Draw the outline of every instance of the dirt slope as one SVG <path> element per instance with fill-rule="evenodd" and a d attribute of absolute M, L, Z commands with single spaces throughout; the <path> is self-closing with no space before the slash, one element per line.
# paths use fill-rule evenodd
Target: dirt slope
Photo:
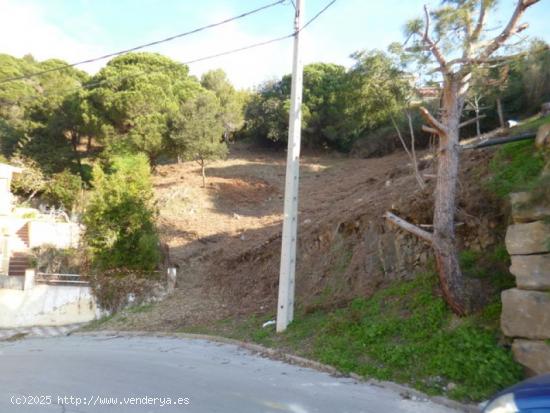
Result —
<path fill-rule="evenodd" d="M 105 327 L 172 330 L 203 322 L 275 311 L 276 304 L 285 165 L 284 154 L 260 152 L 243 147 L 233 147 L 229 159 L 211 164 L 207 171 L 207 188 L 201 188 L 201 179 L 195 163 L 159 166 L 154 182 L 160 213 L 159 224 L 163 240 L 169 245 L 171 260 L 180 267 L 177 292 L 148 311 L 131 314 Z M 406 276 L 409 270 L 391 262 L 372 260 L 381 244 L 368 243 L 388 230 L 380 216 L 388 209 L 398 210 L 404 217 L 420 223 L 430 223 L 432 186 L 423 192 L 419 191 L 411 174 L 407 156 L 401 151 L 381 158 L 353 159 L 332 155 L 305 155 L 301 162 L 299 229 L 300 256 L 298 266 L 297 293 L 304 305 L 336 305 L 358 295 L 369 294 L 386 281 L 384 275 Z M 469 152 L 463 163 L 462 192 L 470 194 L 465 199 L 480 192 L 464 181 L 486 174 L 488 151 Z M 470 228 L 479 227 L 480 208 L 476 202 L 462 202 L 458 217 Z M 426 247 L 410 238 L 405 245 L 411 248 L 409 267 L 427 259 Z M 430 160 L 422 162 L 422 172 L 428 176 L 434 173 Z M 419 155 L 430 158 L 426 152 Z"/>

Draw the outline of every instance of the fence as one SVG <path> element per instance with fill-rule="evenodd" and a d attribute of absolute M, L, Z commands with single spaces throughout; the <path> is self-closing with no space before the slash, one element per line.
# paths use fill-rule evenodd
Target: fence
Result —
<path fill-rule="evenodd" d="M 35 278 L 35 282 L 38 283 L 51 284 L 74 285 L 88 285 L 89 283 L 87 277 L 83 277 L 78 274 L 47 273 L 37 272 Z"/>

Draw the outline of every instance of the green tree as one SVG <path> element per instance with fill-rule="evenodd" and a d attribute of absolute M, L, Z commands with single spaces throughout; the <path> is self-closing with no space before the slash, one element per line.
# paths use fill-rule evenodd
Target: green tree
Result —
<path fill-rule="evenodd" d="M 287 139 L 290 102 L 289 98 L 290 92 L 282 88 L 282 82 L 276 81 L 271 81 L 263 84 L 255 94 L 250 99 L 245 110 L 245 135 L 249 136 L 261 141 L 265 140 L 269 142 L 285 143 Z M 302 120 L 302 126 L 305 127 L 305 117 L 303 113 Z"/>
<path fill-rule="evenodd" d="M 244 112 L 245 96 L 237 91 L 235 89 L 229 81 L 225 73 L 221 68 L 216 70 L 212 70 L 204 74 L 201 79 L 201 83 L 204 88 L 215 93 L 220 103 L 220 111 L 219 116 L 223 126 L 223 137 L 225 142 L 229 142 L 232 135 L 243 126 L 244 120 Z"/>
<path fill-rule="evenodd" d="M 373 130 L 391 121 L 395 123 L 392 118 L 407 108 L 412 92 L 411 76 L 405 73 L 390 56 L 380 50 L 356 52 L 353 56 L 355 63 L 349 73 L 345 99 L 348 104 L 345 109 L 346 133 L 352 139 L 360 135 L 366 130 Z"/>
<path fill-rule="evenodd" d="M 45 186 L 45 196 L 50 203 L 65 208 L 70 211 L 74 209 L 81 195 L 83 187 L 83 183 L 79 176 L 72 174 L 70 171 L 66 170 L 56 174 L 54 174 Z"/>
<path fill-rule="evenodd" d="M 16 152 L 26 158 L 31 158 L 38 163 L 45 173 L 49 174 L 61 171 L 69 167 L 72 169 L 75 158 L 71 154 L 70 142 L 65 134 L 57 128 L 52 127 L 66 97 L 88 80 L 88 74 L 73 67 L 58 71 L 54 71 L 43 75 L 0 84 L 0 146 L 4 154 L 11 156 Z M 56 59 L 38 62 L 29 56 L 19 59 L 5 55 L 0 55 L 0 74 L 7 77 L 22 76 L 39 71 L 54 68 L 66 63 Z"/>
<path fill-rule="evenodd" d="M 302 138 L 304 146 L 315 147 L 330 147 L 345 151 L 350 149 L 354 141 L 369 131 L 377 128 L 389 121 L 389 116 L 399 105 L 403 106 L 400 96 L 409 83 L 405 75 L 389 57 L 382 52 L 376 51 L 368 52 L 364 51 L 354 54 L 355 64 L 348 72 L 343 66 L 324 63 L 316 63 L 305 66 L 304 70 L 302 118 L 303 131 Z M 287 138 L 290 89 L 290 76 L 286 75 L 281 80 L 265 83 L 250 100 L 246 108 L 245 121 L 246 134 L 257 138 L 285 144 Z"/>
<path fill-rule="evenodd" d="M 93 191 L 84 215 L 84 223 L 86 227 L 84 238 L 90 250 L 94 267 L 99 270 L 114 269 L 149 271 L 155 270 L 160 260 L 159 241 L 155 227 L 156 209 L 154 203 L 149 164 L 144 154 L 115 156 L 107 167 L 102 168 L 98 162 L 93 168 Z"/>
<path fill-rule="evenodd" d="M 344 115 L 347 104 L 345 100 L 348 76 L 344 67 L 339 65 L 328 63 L 315 63 L 304 66 L 303 83 L 303 100 L 305 116 L 304 123 L 303 140 L 306 145 L 312 147 L 320 147 L 325 145 L 344 150 L 349 149 L 348 132 L 346 127 L 348 120 Z M 285 93 L 290 96 L 291 75 L 285 75 L 282 80 Z"/>
<path fill-rule="evenodd" d="M 224 126 L 220 116 L 222 109 L 218 99 L 214 93 L 210 92 L 203 92 L 193 99 L 183 103 L 178 116 L 175 122 L 172 134 L 172 140 L 179 155 L 186 159 L 196 161 L 201 168 L 201 172 L 203 183 L 203 188 L 205 185 L 205 168 L 208 161 L 222 158 L 226 156 L 228 151 L 226 143 L 221 138 Z"/>
<path fill-rule="evenodd" d="M 147 155 L 152 166 L 156 164 L 160 155 L 171 150 L 167 145 L 171 130 L 171 126 L 179 110 L 180 102 L 190 99 L 203 89 L 197 80 L 189 76 L 187 67 L 161 55 L 150 53 L 129 53 L 112 59 L 90 82 L 95 85 L 90 94 L 90 102 L 107 127 L 103 127 L 105 144 L 117 150 L 140 152 Z"/>

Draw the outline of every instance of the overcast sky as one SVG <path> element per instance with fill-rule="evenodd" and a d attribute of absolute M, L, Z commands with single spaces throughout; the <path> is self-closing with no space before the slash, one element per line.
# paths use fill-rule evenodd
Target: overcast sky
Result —
<path fill-rule="evenodd" d="M 7 53 L 20 57 L 29 52 L 40 60 L 55 57 L 72 62 L 119 50 L 166 37 L 230 17 L 271 2 L 273 0 L 0 0 L 0 53 Z M 440 2 L 428 0 L 337 0 L 335 4 L 306 30 L 304 44 L 304 59 L 306 63 L 317 61 L 333 62 L 350 66 L 349 54 L 362 49 L 385 49 L 390 42 L 403 40 L 402 29 L 404 22 L 421 14 L 423 3 L 435 6 Z M 292 32 L 293 18 L 293 7 L 288 0 L 287 4 L 280 5 L 221 27 L 173 41 L 146 50 L 159 52 L 179 61 L 185 61 L 281 36 Z M 251 87 L 271 78 L 290 72 L 293 41 L 289 39 L 282 42 L 216 59 L 190 65 L 191 73 L 198 75 L 210 69 L 222 67 L 237 87 Z M 542 0 L 525 14 L 524 20 L 530 24 L 528 34 L 550 42 L 550 0 Z M 512 12 L 514 0 L 501 0 L 493 25 L 506 19 Z M 306 19 L 311 17 L 327 4 L 329 0 L 306 0 Z M 107 61 L 80 66 L 84 70 L 94 73 Z"/>

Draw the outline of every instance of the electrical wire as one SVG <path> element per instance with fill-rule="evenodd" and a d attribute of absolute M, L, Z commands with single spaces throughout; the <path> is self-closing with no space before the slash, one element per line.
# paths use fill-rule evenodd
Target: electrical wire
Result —
<path fill-rule="evenodd" d="M 332 0 L 322 9 L 308 21 L 298 30 L 301 31 L 303 30 L 316 20 L 318 18 L 329 8 L 336 2 L 336 0 Z"/>
<path fill-rule="evenodd" d="M 238 48 L 190 60 L 182 62 L 180 64 L 190 64 L 232 54 L 270 44 L 288 39 L 293 37 L 302 31 L 317 19 L 329 8 L 337 1 L 335 0 L 331 0 L 328 4 L 317 13 L 310 19 L 299 29 L 289 34 L 265 41 L 252 44 Z M 65 91 L 66 94 L 83 89 L 87 89 L 102 85 L 103 84 L 112 81 L 112 79 L 105 79 L 83 84 L 73 90 Z M 118 78 L 116 80 L 126 80 L 152 73 L 150 72 L 142 72 Z M 43 94 L 36 97 L 28 97 L 34 99 L 34 98 L 46 96 L 50 94 Z"/>
<path fill-rule="evenodd" d="M 91 63 L 138 50 L 164 43 L 193 34 L 222 25 L 232 22 L 283 3 L 287 0 L 278 0 L 260 7 L 222 21 L 197 28 L 189 31 L 151 42 L 108 54 L 93 58 L 56 67 L 41 71 L 24 75 L 7 78 L 0 80 L 0 84 L 20 80 L 27 79 L 48 73 L 73 67 L 80 65 Z"/>
<path fill-rule="evenodd" d="M 184 64 L 190 64 L 223 56 L 266 45 L 284 40 L 293 37 L 297 34 L 302 31 L 318 18 L 330 7 L 336 2 L 336 0 L 332 0 L 322 9 L 314 16 L 309 20 L 298 30 L 294 32 L 287 35 L 276 38 L 266 41 L 257 43 L 242 47 L 211 55 L 187 61 L 181 62 Z"/>

